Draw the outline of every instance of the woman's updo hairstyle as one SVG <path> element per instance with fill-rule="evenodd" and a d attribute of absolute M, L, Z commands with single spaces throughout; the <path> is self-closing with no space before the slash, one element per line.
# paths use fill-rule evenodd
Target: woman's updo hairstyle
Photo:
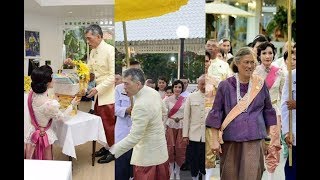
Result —
<path fill-rule="evenodd" d="M 47 89 L 48 83 L 52 81 L 52 76 L 53 72 L 51 67 L 47 65 L 43 65 L 43 66 L 34 69 L 31 74 L 31 81 L 32 79 L 31 86 L 32 90 L 36 93 L 44 93 Z"/>

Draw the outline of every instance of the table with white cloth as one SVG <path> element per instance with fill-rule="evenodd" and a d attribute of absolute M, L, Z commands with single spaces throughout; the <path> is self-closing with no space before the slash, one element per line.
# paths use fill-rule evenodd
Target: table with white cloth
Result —
<path fill-rule="evenodd" d="M 94 154 L 96 146 L 96 141 L 106 147 L 107 143 L 101 117 L 96 115 L 91 114 L 84 112 L 78 110 L 77 114 L 70 119 L 66 121 L 56 121 L 52 124 L 55 131 L 57 135 L 58 139 L 55 143 L 62 147 L 62 152 L 70 157 L 77 158 L 76 155 L 75 146 L 83 144 L 89 141 L 93 141 L 92 146 L 92 166 L 94 166 L 95 158 Z"/>
<path fill-rule="evenodd" d="M 24 180 L 72 180 L 72 164 L 70 161 L 66 161 L 46 160 L 37 160 L 25 159 L 24 162 Z"/>

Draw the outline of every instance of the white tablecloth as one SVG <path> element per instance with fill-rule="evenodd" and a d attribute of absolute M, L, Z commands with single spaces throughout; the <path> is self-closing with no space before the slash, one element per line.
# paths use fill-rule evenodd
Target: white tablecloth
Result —
<path fill-rule="evenodd" d="M 101 117 L 91 114 L 80 111 L 78 111 L 77 115 L 68 120 L 64 122 L 60 121 L 56 121 L 56 122 L 52 124 L 57 134 L 58 139 L 55 143 L 62 147 L 62 152 L 67 155 L 76 158 L 75 146 L 83 144 L 89 141 L 93 141 L 94 140 L 104 146 L 108 144 L 107 143 L 103 126 Z"/>
<path fill-rule="evenodd" d="M 25 159 L 24 162 L 24 180 L 72 180 L 72 162 L 70 161 L 65 161 L 45 160 L 31 160 Z"/>

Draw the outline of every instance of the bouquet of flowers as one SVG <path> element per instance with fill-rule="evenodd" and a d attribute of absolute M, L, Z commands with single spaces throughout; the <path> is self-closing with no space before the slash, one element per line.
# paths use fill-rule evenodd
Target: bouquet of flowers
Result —
<path fill-rule="evenodd" d="M 88 86 L 88 83 L 90 79 L 90 71 L 88 65 L 83 62 L 84 61 L 78 60 L 73 60 L 73 64 L 75 65 L 77 74 L 79 78 L 80 91 L 79 92 L 81 96 L 83 96 L 87 93 L 86 92 Z"/>
<path fill-rule="evenodd" d="M 72 61 L 75 66 L 77 71 L 77 75 L 79 76 L 80 80 L 83 80 L 87 82 L 88 84 L 90 77 L 90 73 L 88 65 L 83 62 L 84 61 L 78 60 L 74 60 Z"/>

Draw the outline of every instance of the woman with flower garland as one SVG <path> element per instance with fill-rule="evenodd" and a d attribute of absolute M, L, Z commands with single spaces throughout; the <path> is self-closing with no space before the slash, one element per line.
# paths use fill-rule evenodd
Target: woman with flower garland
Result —
<path fill-rule="evenodd" d="M 261 60 L 261 65 L 258 65 L 253 73 L 265 79 L 266 84 L 270 94 L 271 100 L 272 105 L 276 111 L 277 117 L 277 125 L 270 127 L 270 142 L 268 146 L 265 150 L 265 158 L 266 166 L 268 173 L 268 179 L 273 179 L 274 172 L 280 161 L 281 143 L 280 145 L 281 129 L 281 116 L 280 112 L 281 104 L 281 100 L 280 98 L 282 93 L 282 89 L 285 81 L 285 71 L 271 64 L 274 59 L 276 51 L 275 47 L 272 43 L 268 42 L 262 42 L 257 48 L 257 58 Z"/>
<path fill-rule="evenodd" d="M 211 128 L 212 134 L 211 142 L 210 146 L 214 154 L 220 155 L 220 180 L 229 180 L 238 177 L 239 180 L 261 180 L 264 171 L 263 148 L 263 141 L 268 135 L 269 127 L 276 124 L 276 112 L 272 106 L 268 89 L 262 78 L 252 74 L 257 63 L 256 56 L 252 49 L 248 47 L 243 47 L 238 50 L 234 57 L 234 61 L 231 65 L 234 75 L 219 83 L 214 102 L 212 108 L 209 113 L 206 120 L 206 125 Z"/>
<path fill-rule="evenodd" d="M 40 67 L 33 70 L 31 76 L 31 86 L 32 90 L 30 91 L 28 96 L 27 103 L 26 112 L 30 114 L 25 116 L 25 132 L 24 136 L 25 148 L 25 158 L 28 159 L 53 160 L 52 145 L 57 138 L 56 134 L 53 130 L 51 125 L 52 121 L 61 120 L 66 120 L 68 117 L 68 115 L 71 111 L 73 105 L 78 105 L 80 101 L 76 96 L 68 107 L 64 112 L 59 109 L 60 105 L 58 101 L 54 99 L 51 99 L 48 95 L 48 89 L 53 87 L 52 76 L 52 70 L 50 66 L 45 65 Z"/>

